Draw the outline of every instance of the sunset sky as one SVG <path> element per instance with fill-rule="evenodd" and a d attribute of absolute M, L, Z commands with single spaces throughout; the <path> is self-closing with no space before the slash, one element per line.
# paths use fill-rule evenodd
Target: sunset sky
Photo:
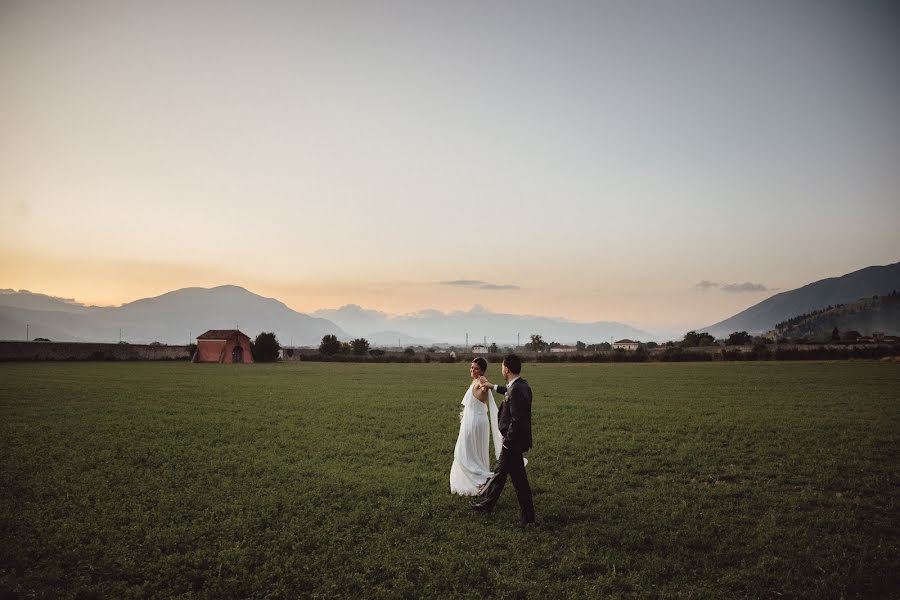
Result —
<path fill-rule="evenodd" d="M 900 261 L 900 6 L 890 2 L 767 1 L 547 2 L 131 2 L 2 0 L 0 9 L 0 287 L 35 291 L 108 306 L 189 286 L 240 285 L 305 312 L 352 303 L 393 313 L 484 306 L 493 311 L 625 322 L 650 330 L 672 330 L 714 323 L 776 292 L 865 267 Z"/>

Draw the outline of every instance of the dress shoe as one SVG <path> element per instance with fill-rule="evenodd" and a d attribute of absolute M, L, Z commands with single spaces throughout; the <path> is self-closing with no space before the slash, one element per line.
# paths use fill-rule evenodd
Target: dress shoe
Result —
<path fill-rule="evenodd" d="M 487 514 L 491 512 L 493 508 L 493 504 L 488 503 L 483 501 L 481 502 L 473 502 L 470 504 L 473 510 L 477 512 L 483 512 Z"/>

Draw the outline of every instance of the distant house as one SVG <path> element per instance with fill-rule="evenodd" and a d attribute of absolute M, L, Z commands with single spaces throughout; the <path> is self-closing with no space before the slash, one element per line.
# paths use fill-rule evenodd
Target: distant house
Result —
<path fill-rule="evenodd" d="M 210 330 L 197 337 L 197 349 L 191 362 L 204 363 L 223 363 L 227 364 L 238 363 L 253 363 L 249 336 L 236 329 L 234 330 Z"/>
<path fill-rule="evenodd" d="M 572 353 L 576 352 L 577 348 L 575 346 L 563 345 L 555 346 L 550 348 L 550 353 Z"/>
<path fill-rule="evenodd" d="M 476 345 L 472 347 L 472 353 L 475 354 L 488 354 L 489 352 L 488 347 L 483 345 Z"/>
<path fill-rule="evenodd" d="M 616 341 L 613 345 L 613 349 L 621 349 L 627 351 L 633 351 L 637 350 L 640 345 L 640 341 L 635 341 L 628 339 L 621 339 L 623 340 Z"/>

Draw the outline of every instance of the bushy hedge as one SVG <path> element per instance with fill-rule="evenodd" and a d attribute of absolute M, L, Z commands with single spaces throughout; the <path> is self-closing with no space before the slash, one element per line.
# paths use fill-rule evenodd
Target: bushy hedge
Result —
<path fill-rule="evenodd" d="M 759 344 L 750 351 L 723 348 L 719 351 L 701 352 L 671 346 L 660 352 L 635 351 L 629 352 L 618 350 L 609 352 L 581 353 L 526 353 L 521 355 L 524 362 L 551 363 L 627 363 L 650 362 L 706 362 L 717 361 L 808 360 L 878 359 L 888 356 L 900 356 L 900 345 L 838 348 L 822 346 L 810 346 L 802 348 L 787 348 Z M 348 354 L 325 355 L 317 353 L 300 356 L 301 361 L 338 362 L 406 363 L 427 363 L 431 362 L 450 363 L 471 361 L 472 356 L 462 355 L 454 359 L 447 354 L 428 354 L 412 355 L 395 353 L 373 354 L 366 356 Z M 504 354 L 490 354 L 485 357 L 489 364 L 499 366 L 504 358 Z"/>
<path fill-rule="evenodd" d="M 385 353 L 373 355 L 336 354 L 330 355 L 317 353 L 315 354 L 305 354 L 299 357 L 301 361 L 310 362 L 334 362 L 357 363 L 424 363 L 429 362 L 452 363 L 459 361 L 446 355 L 442 355 L 434 358 L 429 355 L 424 355 L 420 356 L 407 354 Z"/>

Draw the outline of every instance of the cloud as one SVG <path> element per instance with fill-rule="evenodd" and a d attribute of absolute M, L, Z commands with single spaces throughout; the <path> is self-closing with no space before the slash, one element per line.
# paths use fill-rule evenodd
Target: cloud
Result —
<path fill-rule="evenodd" d="M 467 287 L 485 290 L 517 290 L 521 288 L 516 285 L 502 284 L 498 284 L 477 280 L 454 280 L 438 282 L 441 285 L 446 285 L 462 287 Z"/>
<path fill-rule="evenodd" d="M 756 293 L 770 291 L 775 291 L 760 283 L 754 283 L 750 282 L 726 284 L 705 280 L 695 284 L 695 289 L 705 292 L 714 288 L 730 293 Z"/>
<path fill-rule="evenodd" d="M 721 290 L 731 293 L 743 293 L 748 292 L 752 293 L 769 291 L 767 287 L 763 284 L 759 283 L 743 282 L 745 283 L 737 283 L 722 285 Z"/>
<path fill-rule="evenodd" d="M 703 280 L 695 285 L 695 288 L 703 291 L 707 291 L 712 288 L 716 288 L 720 285 L 719 283 Z"/>

